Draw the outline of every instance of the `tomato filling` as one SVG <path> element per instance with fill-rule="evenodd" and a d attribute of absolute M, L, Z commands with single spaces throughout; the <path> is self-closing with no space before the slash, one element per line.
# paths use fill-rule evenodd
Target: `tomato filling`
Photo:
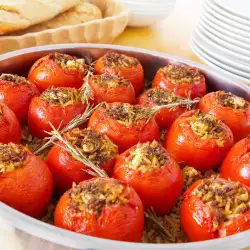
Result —
<path fill-rule="evenodd" d="M 216 141 L 217 145 L 221 147 L 224 145 L 225 137 L 225 133 L 221 125 L 220 126 L 220 121 L 217 121 L 212 115 L 204 113 L 198 112 L 188 119 L 191 129 L 195 135 L 199 137 L 203 140 L 207 140 L 211 139 Z"/>
<path fill-rule="evenodd" d="M 17 84 L 23 85 L 27 85 L 31 83 L 24 77 L 18 76 L 19 75 L 7 74 L 3 74 L 0 76 L 0 80 L 10 82 Z"/>
<path fill-rule="evenodd" d="M 64 69 L 71 70 L 73 70 L 83 72 L 85 71 L 85 61 L 83 58 L 79 58 L 65 54 L 61 54 L 61 53 L 56 52 L 54 53 L 49 54 L 49 58 L 54 61 L 57 65 Z"/>
<path fill-rule="evenodd" d="M 103 73 L 105 74 L 95 76 L 93 79 L 95 83 L 96 83 L 103 87 L 108 88 L 117 88 L 121 86 L 129 86 L 130 84 L 130 82 L 124 79 L 112 74 L 107 73 Z"/>
<path fill-rule="evenodd" d="M 96 132 L 90 129 L 85 129 L 81 130 L 78 128 L 76 128 L 64 134 L 65 139 L 73 146 L 77 148 L 82 154 L 95 164 L 99 165 L 115 157 L 118 151 L 118 147 L 105 135 Z"/>
<path fill-rule="evenodd" d="M 217 96 L 219 103 L 225 107 L 232 108 L 232 109 L 245 111 L 248 107 L 248 102 L 242 98 L 235 95 L 231 93 L 228 93 L 223 91 L 219 91 L 217 94 Z"/>
<path fill-rule="evenodd" d="M 250 196 L 247 189 L 244 186 L 237 182 L 237 183 L 223 179 L 218 177 L 213 176 L 202 180 L 200 185 L 198 185 L 193 194 L 201 199 L 209 208 L 213 218 L 213 231 L 217 230 L 219 226 L 224 225 L 226 226 L 232 222 L 232 220 L 236 218 L 250 209 Z"/>
<path fill-rule="evenodd" d="M 109 53 L 105 54 L 103 58 L 104 58 L 104 65 L 105 67 L 118 68 L 131 68 L 136 66 L 139 62 L 136 58 L 130 57 L 122 54 L 114 53 Z"/>
<path fill-rule="evenodd" d="M 169 65 L 161 69 L 161 71 L 160 71 L 164 76 L 166 78 L 172 83 L 177 85 L 187 83 L 196 84 L 200 83 L 201 79 L 202 79 L 202 75 L 201 75 L 199 70 L 195 68 L 191 68 L 187 66 L 182 64 L 180 65 L 175 65 L 169 64 Z"/>
<path fill-rule="evenodd" d="M 178 102 L 184 99 L 184 98 L 176 96 L 173 92 L 160 88 L 153 88 L 147 92 L 147 97 L 155 103 L 155 104 L 160 105 L 165 105 Z"/>
<path fill-rule="evenodd" d="M 99 216 L 104 208 L 107 208 L 113 206 L 118 206 L 127 204 L 128 202 L 124 193 L 124 189 L 123 185 L 122 185 L 117 182 L 110 181 L 106 181 L 103 179 L 96 179 L 85 181 L 75 186 L 69 191 L 70 199 L 71 197 L 72 207 L 76 210 L 85 213 L 93 214 Z"/>
<path fill-rule="evenodd" d="M 51 87 L 43 92 L 40 97 L 42 99 L 48 103 L 52 105 L 65 106 L 79 102 L 81 99 L 79 93 L 76 89 L 72 88 L 66 88 L 60 87 L 62 88 L 57 88 Z"/>
<path fill-rule="evenodd" d="M 128 168 L 139 171 L 143 173 L 151 171 L 155 169 L 163 167 L 167 160 L 168 160 L 168 156 L 164 148 L 156 141 L 152 141 L 154 142 L 147 142 L 142 144 L 140 143 L 137 144 L 135 149 L 131 151 L 130 150 L 130 154 L 125 160 L 126 164 Z"/>
<path fill-rule="evenodd" d="M 12 143 L 8 143 L 10 144 L 0 144 L 0 173 L 10 172 L 20 168 L 23 166 L 23 163 L 26 158 L 26 151 L 23 146 L 14 144 Z"/>
<path fill-rule="evenodd" d="M 187 166 L 182 169 L 183 185 L 183 191 L 187 190 L 193 183 L 200 179 L 202 179 L 202 175 L 201 172 L 190 166 Z"/>

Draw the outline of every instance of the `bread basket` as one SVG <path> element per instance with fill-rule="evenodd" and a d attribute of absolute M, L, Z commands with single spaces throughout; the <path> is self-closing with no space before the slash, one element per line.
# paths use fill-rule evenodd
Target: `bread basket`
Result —
<path fill-rule="evenodd" d="M 100 8 L 103 14 L 104 18 L 76 25 L 70 26 L 65 26 L 55 29 L 46 30 L 39 32 L 32 33 L 28 33 L 24 35 L 18 36 L 0 36 L 0 54 L 19 49 L 42 45 L 56 44 L 69 43 L 112 43 L 113 40 L 124 31 L 128 23 L 129 15 L 129 10 L 118 2 L 117 0 L 94 0 L 88 1 L 94 4 Z"/>

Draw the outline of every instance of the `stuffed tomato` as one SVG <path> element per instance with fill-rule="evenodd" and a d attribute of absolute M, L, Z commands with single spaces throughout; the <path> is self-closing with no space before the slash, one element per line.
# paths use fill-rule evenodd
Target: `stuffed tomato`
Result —
<path fill-rule="evenodd" d="M 171 211 L 181 193 L 182 185 L 182 179 L 180 167 L 172 158 L 163 147 L 162 145 L 155 141 L 152 142 L 140 143 L 126 151 L 117 157 L 113 173 L 113 177 L 122 181 L 132 186 L 141 198 L 145 208 L 153 208 L 158 215 L 165 215 Z"/>
<path fill-rule="evenodd" d="M 63 135 L 64 139 L 72 146 L 78 150 L 88 159 L 94 164 L 105 171 L 109 174 L 111 174 L 115 160 L 115 158 L 118 152 L 117 146 L 106 136 L 90 129 L 82 129 L 76 128 L 68 132 Z M 52 147 L 47 156 L 46 162 L 48 165 L 54 177 L 55 190 L 57 194 L 61 194 L 70 189 L 73 183 L 78 183 L 85 180 L 90 179 L 92 176 L 86 171 L 90 168 L 84 164 L 79 161 L 75 160 L 69 152 L 64 148 L 66 147 L 63 142 L 60 141 Z"/>
<path fill-rule="evenodd" d="M 159 128 L 154 118 L 152 117 L 148 117 L 144 118 L 144 114 L 141 112 L 145 112 L 145 109 L 139 106 L 134 106 L 129 104 L 117 103 L 113 103 L 103 106 L 105 107 L 100 107 L 96 110 L 94 112 L 90 118 L 88 126 L 96 131 L 107 135 L 118 147 L 120 153 L 135 145 L 139 142 L 144 142 L 151 141 L 159 139 Z"/>
<path fill-rule="evenodd" d="M 188 95 L 192 99 L 206 95 L 206 87 L 205 78 L 197 68 L 193 68 L 183 64 L 177 65 L 170 64 L 167 66 L 159 69 L 157 73 L 154 78 L 152 86 L 167 89 L 173 92 L 177 95 L 185 97 Z"/>
<path fill-rule="evenodd" d="M 229 127 L 221 121 L 217 120 L 211 115 L 195 110 L 193 111 L 189 111 L 183 114 L 178 118 L 177 118 L 168 131 L 164 143 L 165 147 L 177 162 L 182 162 L 193 167 L 202 172 L 218 167 L 225 157 L 233 145 L 233 135 Z"/>
<path fill-rule="evenodd" d="M 114 74 L 127 80 L 133 85 L 136 94 L 137 94 L 142 90 L 144 81 L 144 71 L 142 66 L 138 60 L 136 58 L 132 57 L 122 54 L 111 52 L 112 53 L 107 53 L 102 57 L 97 60 L 94 67 L 94 70 L 96 74 L 102 74 L 106 72 L 108 72 Z"/>
<path fill-rule="evenodd" d="M 56 226 L 79 233 L 92 236 L 114 240 L 134 242 L 140 242 L 142 237 L 144 222 L 144 212 L 142 203 L 139 197 L 132 187 L 114 179 L 108 178 L 96 178 L 82 182 L 75 186 L 61 197 L 56 207 L 54 218 L 54 222 Z"/>

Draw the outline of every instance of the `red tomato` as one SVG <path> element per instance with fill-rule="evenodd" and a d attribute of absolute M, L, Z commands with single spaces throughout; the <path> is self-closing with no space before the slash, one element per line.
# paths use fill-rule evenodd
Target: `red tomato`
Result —
<path fill-rule="evenodd" d="M 118 75 L 118 76 L 122 77 L 127 80 L 130 81 L 134 88 L 136 94 L 137 94 L 142 90 L 144 82 L 144 71 L 142 66 L 140 63 L 136 58 L 127 56 L 127 55 L 115 53 L 111 52 L 113 53 L 108 53 L 106 54 L 102 57 L 97 60 L 94 69 L 96 74 L 102 74 L 106 72 L 107 72 Z"/>
<path fill-rule="evenodd" d="M 249 191 L 245 186 L 213 176 L 209 178 L 195 182 L 183 195 L 184 200 L 181 205 L 180 211 L 181 225 L 187 237 L 190 241 L 202 241 L 217 238 L 228 236 L 240 232 L 250 229 L 250 212 L 248 204 L 249 200 L 250 200 Z M 242 201 L 237 199 L 241 196 L 245 198 Z M 239 205 L 235 205 L 236 200 Z"/>
<path fill-rule="evenodd" d="M 15 114 L 21 124 L 25 123 L 27 120 L 28 109 L 32 98 L 39 95 L 40 94 L 38 90 L 35 85 L 26 80 L 26 78 L 15 75 L 7 74 L 2 74 L 0 77 L 0 102 L 2 102 L 6 104 Z"/>
<path fill-rule="evenodd" d="M 168 131 L 164 143 L 165 147 L 177 162 L 184 162 L 202 172 L 212 169 L 218 166 L 223 160 L 233 144 L 233 136 L 231 130 L 222 122 L 217 120 L 211 115 L 193 110 L 195 111 L 189 111 L 183 114 L 178 118 L 177 118 Z"/>
<path fill-rule="evenodd" d="M 84 59 L 79 59 L 70 55 L 62 54 L 55 52 L 41 58 L 34 63 L 30 70 L 28 75 L 28 79 L 36 85 L 41 92 L 52 86 L 59 87 L 68 87 L 79 88 L 82 86 L 84 77 L 87 69 L 87 65 L 85 64 Z"/>
<path fill-rule="evenodd" d="M 130 82 L 122 78 L 115 75 L 113 75 L 109 73 L 105 73 L 101 75 L 94 75 L 94 76 L 90 78 L 89 83 L 91 89 L 92 95 L 92 101 L 96 104 L 103 102 L 111 103 L 116 102 L 135 104 L 136 98 L 134 88 Z"/>
<path fill-rule="evenodd" d="M 144 214 L 142 202 L 133 188 L 114 179 L 106 178 L 98 178 L 82 182 L 64 194 L 59 201 L 56 208 L 54 218 L 54 222 L 56 226 L 79 233 L 92 236 L 114 240 L 133 242 L 140 242 L 142 236 L 144 224 Z M 84 196 L 88 199 L 83 200 Z M 112 195 L 112 199 L 108 198 Z"/>
<path fill-rule="evenodd" d="M 29 109 L 28 116 L 28 125 L 30 133 L 34 136 L 39 138 L 43 138 L 49 135 L 45 131 L 50 132 L 52 129 L 49 123 L 51 123 L 57 129 L 60 125 L 60 129 L 64 128 L 70 121 L 78 115 L 83 113 L 86 107 L 86 105 L 81 102 L 79 93 L 76 89 L 72 88 L 50 88 L 43 92 L 40 97 L 36 97 L 32 99 Z"/>
<path fill-rule="evenodd" d="M 0 143 L 7 143 L 11 142 L 16 143 L 20 143 L 21 135 L 21 129 L 18 120 L 16 116 L 11 109 L 8 108 L 5 104 L 1 103 L 0 104 Z"/>
<path fill-rule="evenodd" d="M 112 170 L 115 162 L 115 157 L 118 152 L 117 146 L 112 143 L 106 136 L 98 133 L 94 131 L 87 129 L 80 130 L 77 128 L 71 131 L 64 134 L 64 138 L 72 145 L 80 149 L 83 155 L 92 160 L 92 162 L 98 166 L 103 169 L 110 175 Z M 55 189 L 58 194 L 62 194 L 63 193 L 71 188 L 73 183 L 78 183 L 84 180 L 90 179 L 92 176 L 87 173 L 86 170 L 89 169 L 86 165 L 74 159 L 66 150 L 62 148 L 64 145 L 61 141 L 52 147 L 47 156 L 46 162 L 48 165 L 54 177 Z"/>
<path fill-rule="evenodd" d="M 135 145 L 139 142 L 144 142 L 151 141 L 159 139 L 159 128 L 157 124 L 153 118 L 145 118 L 136 120 L 139 110 L 139 106 L 133 106 L 129 104 L 113 103 L 105 107 L 101 107 L 94 111 L 89 121 L 88 127 L 92 128 L 96 131 L 100 132 L 107 135 L 118 147 L 120 153 Z"/>
<path fill-rule="evenodd" d="M 222 91 L 213 92 L 209 93 L 200 99 L 199 108 L 201 111 L 209 113 L 213 115 L 219 120 L 223 120 L 228 127 L 233 131 L 234 139 L 236 142 L 246 137 L 250 134 L 250 106 L 249 102 L 233 94 Z"/>
<path fill-rule="evenodd" d="M 182 98 L 177 96 L 172 92 L 169 91 L 165 89 L 160 88 L 156 87 L 158 88 L 153 88 L 146 91 L 140 95 L 137 101 L 138 104 L 144 106 L 159 106 L 166 105 L 180 101 Z M 161 128 L 168 128 L 173 122 L 173 121 L 186 111 L 186 107 L 177 106 L 179 107 L 171 108 L 163 108 L 156 114 L 155 119 L 158 124 Z"/>
<path fill-rule="evenodd" d="M 164 68 L 160 68 L 154 78 L 152 86 L 155 87 L 159 87 L 173 91 L 177 95 L 185 97 L 189 94 L 191 99 L 193 99 L 196 97 L 200 97 L 206 94 L 206 88 L 205 77 L 200 73 L 198 69 L 190 67 L 186 65 L 174 65 L 170 64 Z"/>
<path fill-rule="evenodd" d="M 37 218 L 42 217 L 52 196 L 53 188 L 53 182 L 52 175 L 47 166 L 41 159 L 33 154 L 21 145 L 16 145 L 11 143 L 9 144 L 0 144 L 0 160 L 1 164 L 0 181 L 0 201 L 26 214 Z"/>
<path fill-rule="evenodd" d="M 244 184 L 250 187 L 250 137 L 243 139 L 234 145 L 225 158 L 220 169 L 220 173 L 222 177 L 226 179 L 230 179 L 234 181 L 239 181 Z"/>
<path fill-rule="evenodd" d="M 182 185 L 182 178 L 181 171 L 179 166 L 159 143 L 155 141 L 151 143 L 149 142 L 141 144 L 138 144 L 126 151 L 117 158 L 113 173 L 113 177 L 122 181 L 132 186 L 141 198 L 145 208 L 153 208 L 158 215 L 164 215 L 169 213 L 172 209 L 181 193 Z"/>

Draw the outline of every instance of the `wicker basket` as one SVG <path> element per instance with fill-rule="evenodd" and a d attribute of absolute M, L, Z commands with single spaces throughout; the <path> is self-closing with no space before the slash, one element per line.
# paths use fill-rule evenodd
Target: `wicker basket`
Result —
<path fill-rule="evenodd" d="M 46 30 L 39 32 L 32 33 L 28 33 L 24 35 L 18 36 L 0 36 L 0 54 L 3 53 L 19 49 L 42 45 L 54 44 L 67 43 L 112 43 L 113 40 L 124 31 L 128 23 L 129 15 L 129 10 L 125 7 L 115 0 L 93 0 L 89 1 L 96 5 L 100 8 L 103 14 L 104 18 L 88 22 L 81 24 L 70 26 L 65 26 L 55 29 Z"/>

